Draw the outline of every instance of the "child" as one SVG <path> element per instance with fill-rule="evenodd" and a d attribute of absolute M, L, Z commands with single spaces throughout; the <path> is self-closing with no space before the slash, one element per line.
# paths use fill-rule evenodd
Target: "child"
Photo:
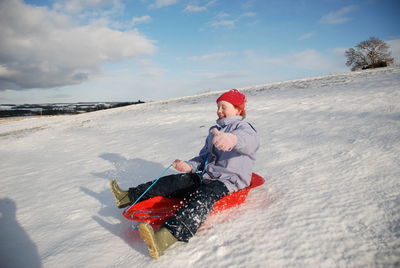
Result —
<path fill-rule="evenodd" d="M 159 195 L 167 197 L 176 197 L 185 198 L 189 201 L 177 211 L 175 215 L 167 220 L 161 227 L 159 231 L 154 232 L 151 226 L 146 223 L 140 223 L 138 227 L 140 236 L 147 245 L 151 256 L 155 259 L 162 255 L 167 248 L 177 241 L 187 242 L 193 236 L 212 210 L 214 203 L 226 195 L 244 188 L 250 185 L 251 176 L 255 161 L 255 154 L 259 147 L 259 140 L 253 127 L 244 120 L 246 96 L 235 89 L 224 93 L 216 100 L 218 120 L 216 125 L 210 128 L 209 134 L 199 155 L 188 161 L 176 160 L 172 163 L 173 168 L 183 173 L 162 177 L 145 194 L 140 201 Z M 119 209 L 130 205 L 138 199 L 153 182 L 145 183 L 132 188 L 127 191 L 120 189 L 115 179 L 109 184 Z"/>

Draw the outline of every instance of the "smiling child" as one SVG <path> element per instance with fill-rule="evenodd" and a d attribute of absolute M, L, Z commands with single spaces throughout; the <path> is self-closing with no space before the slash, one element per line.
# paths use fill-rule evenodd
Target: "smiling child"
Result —
<path fill-rule="evenodd" d="M 178 241 L 188 242 L 208 216 L 213 208 L 214 203 L 226 195 L 250 186 L 251 177 L 255 162 L 255 156 L 259 146 L 259 140 L 256 132 L 252 125 L 245 120 L 246 110 L 246 96 L 237 90 L 233 89 L 222 94 L 217 100 L 217 124 L 211 127 L 204 146 L 200 151 L 199 155 L 187 161 L 175 160 L 171 165 L 181 173 L 162 177 L 149 189 L 153 182 L 149 182 L 130 188 L 126 191 L 121 189 L 115 180 L 111 181 L 109 185 L 116 202 L 117 208 L 122 208 L 132 204 L 148 189 L 141 201 L 156 196 L 187 198 L 188 202 L 177 211 L 175 215 L 167 220 L 156 233 L 148 223 L 140 223 L 138 227 L 140 235 L 148 247 L 150 256 L 156 259 L 160 257 L 168 247 Z"/>

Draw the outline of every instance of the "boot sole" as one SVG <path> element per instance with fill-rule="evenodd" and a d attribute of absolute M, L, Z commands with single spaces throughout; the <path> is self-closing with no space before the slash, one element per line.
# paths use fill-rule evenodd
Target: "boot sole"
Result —
<path fill-rule="evenodd" d="M 152 227 L 145 223 L 140 223 L 138 227 L 140 238 L 145 242 L 148 247 L 149 254 L 153 259 L 157 259 L 160 257 L 160 253 L 156 245 L 156 243 L 154 239 L 154 232 L 152 228 Z"/>

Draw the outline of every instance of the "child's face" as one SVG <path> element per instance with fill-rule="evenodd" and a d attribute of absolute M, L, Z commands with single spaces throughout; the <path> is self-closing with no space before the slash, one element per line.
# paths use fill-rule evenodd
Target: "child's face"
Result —
<path fill-rule="evenodd" d="M 228 102 L 224 101 L 221 101 L 217 103 L 217 114 L 219 119 L 233 116 L 237 116 L 241 114 L 240 113 L 241 111 L 232 104 Z"/>

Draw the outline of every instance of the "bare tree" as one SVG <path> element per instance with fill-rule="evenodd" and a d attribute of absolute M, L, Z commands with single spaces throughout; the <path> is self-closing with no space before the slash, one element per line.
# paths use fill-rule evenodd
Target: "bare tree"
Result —
<path fill-rule="evenodd" d="M 372 37 L 367 40 L 360 42 L 355 48 L 351 48 L 345 51 L 347 59 L 346 65 L 350 67 L 352 71 L 363 69 L 385 67 L 393 63 L 394 61 L 389 50 L 389 45 L 383 41 L 375 37 Z"/>

